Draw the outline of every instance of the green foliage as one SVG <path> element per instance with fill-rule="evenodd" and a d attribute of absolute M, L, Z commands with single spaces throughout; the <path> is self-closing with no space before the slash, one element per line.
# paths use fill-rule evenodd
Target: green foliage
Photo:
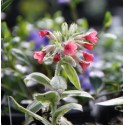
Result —
<path fill-rule="evenodd" d="M 26 93 L 27 89 L 24 89 L 23 83 L 20 85 L 21 79 L 25 75 L 16 70 L 16 65 L 21 64 L 21 66 L 26 65 L 29 70 L 32 66 L 36 71 L 25 77 L 24 81 L 26 85 L 30 82 L 40 83 L 39 86 L 41 85 L 47 87 L 48 92 L 43 93 L 38 93 L 34 94 L 34 101 L 26 108 L 24 108 L 17 103 L 11 96 L 11 98 L 19 110 L 26 114 L 27 124 L 31 122 L 34 118 L 40 121 L 46 125 L 56 125 L 59 121 L 59 124 L 64 125 L 73 125 L 68 120 L 63 117 L 63 115 L 72 109 L 76 109 L 82 111 L 82 106 L 78 104 L 73 103 L 62 105 L 61 99 L 68 97 L 73 97 L 77 98 L 82 97 L 82 99 L 89 98 L 94 99 L 89 92 L 83 91 L 82 90 L 79 79 L 75 70 L 74 67 L 76 67 L 77 63 L 71 56 L 65 56 L 65 58 L 60 61 L 56 71 L 55 76 L 51 79 L 44 75 L 43 73 L 49 72 L 50 76 L 53 76 L 51 69 L 47 68 L 44 66 L 40 68 L 33 62 L 32 57 L 32 52 L 33 47 L 22 46 L 25 40 L 26 44 L 27 43 L 26 39 L 29 34 L 30 30 L 29 30 L 28 26 L 34 27 L 34 30 L 41 29 L 58 30 L 58 31 L 54 33 L 55 37 L 56 35 L 59 43 L 68 41 L 70 38 L 69 34 L 72 35 L 71 38 L 75 38 L 76 36 L 81 35 L 88 29 L 88 24 L 86 19 L 80 19 L 76 21 L 78 24 L 78 29 L 75 25 L 71 25 L 69 29 L 67 24 L 65 22 L 62 26 L 62 34 L 59 30 L 61 26 L 62 21 L 64 20 L 60 13 L 56 13 L 58 14 L 53 15 L 53 20 L 50 15 L 35 22 L 33 25 L 24 20 L 22 17 L 18 17 L 18 25 L 14 28 L 14 32 L 11 33 L 5 22 L 2 23 L 2 41 L 4 45 L 5 60 L 2 62 L 2 66 L 6 67 L 7 66 L 12 68 L 2 69 L 4 79 L 2 79 L 3 84 L 2 87 L 3 88 L 16 94 L 18 98 L 21 96 L 25 98 L 30 98 L 28 93 Z M 119 53 L 122 51 L 121 46 L 122 41 L 121 36 L 117 36 L 117 34 L 111 33 L 109 30 L 109 33 L 102 33 L 100 39 L 100 45 L 98 49 L 98 47 L 94 50 L 95 54 L 100 54 L 101 59 L 103 59 L 103 66 L 97 69 L 104 73 L 105 78 L 100 77 L 96 77 L 90 76 L 90 81 L 93 87 L 96 92 L 94 94 L 96 98 L 97 98 L 103 95 L 99 94 L 104 90 L 117 90 L 115 89 L 121 90 L 120 86 L 121 86 L 122 82 L 121 77 L 122 63 L 121 65 L 122 59 Z M 122 105 L 123 101 L 122 97 L 102 102 L 96 104 L 99 105 L 108 106 L 113 105 Z M 107 28 L 111 25 L 112 21 L 112 17 L 110 12 L 106 12 L 104 19 L 103 28 Z M 50 117 L 49 121 L 42 117 L 37 114 L 37 112 L 42 110 L 43 115 L 46 107 Z M 78 90 L 67 90 L 69 84 L 67 83 L 68 79 Z M 51 64 L 52 69 L 55 68 L 53 62 L 52 64 L 52 59 L 53 55 L 51 55 L 50 60 L 46 60 L 44 64 Z M 96 66 L 90 67 L 90 71 L 96 69 Z M 15 36 L 19 37 L 18 41 L 14 40 Z M 63 69 L 61 73 L 60 73 L 62 65 Z M 30 59 L 26 57 L 30 55 Z M 76 33 L 77 30 L 81 32 Z M 13 80 L 12 74 L 15 78 Z M 106 85 L 102 87 L 103 83 Z M 25 9 L 29 9 L 26 7 L 25 5 Z M 19 87 L 22 90 L 18 90 Z M 9 75 L 6 74 L 9 72 Z M 61 76 L 63 73 L 63 77 Z M 15 92 L 15 88 L 17 89 Z"/>
<path fill-rule="evenodd" d="M 21 37 L 22 40 L 25 40 L 29 33 L 28 28 L 28 22 L 24 20 L 21 16 L 18 16 L 17 19 L 18 26 L 15 28 L 16 35 Z"/>
<path fill-rule="evenodd" d="M 60 93 L 61 93 L 66 90 L 64 89 L 67 89 L 67 85 L 65 79 L 63 77 L 59 76 L 55 76 L 51 79 L 50 83 L 53 89 L 54 90 Z"/>
<path fill-rule="evenodd" d="M 50 81 L 50 79 L 48 77 L 41 73 L 35 72 L 30 74 L 24 79 L 24 82 L 27 84 L 30 80 L 33 81 L 34 81 L 50 88 L 51 88 Z"/>
<path fill-rule="evenodd" d="M 6 11 L 6 9 L 10 6 L 13 1 L 14 0 L 1 0 L 1 9 L 2 11 Z"/>
<path fill-rule="evenodd" d="M 71 65 L 67 63 L 63 63 L 63 67 L 70 81 L 77 89 L 81 90 L 81 87 L 80 82 L 78 78 L 77 74 L 75 70 Z"/>
<path fill-rule="evenodd" d="M 9 43 L 11 39 L 11 34 L 7 26 L 6 22 L 2 22 L 1 27 L 1 35 L 3 42 L 8 42 Z"/>
<path fill-rule="evenodd" d="M 61 117 L 60 120 L 60 124 L 63 125 L 74 125 L 66 119 L 67 118 Z"/>
<path fill-rule="evenodd" d="M 97 105 L 108 106 L 118 105 L 122 105 L 123 103 L 123 97 L 120 97 L 112 99 L 102 102 L 96 103 Z"/>
<path fill-rule="evenodd" d="M 10 51 L 15 58 L 23 63 L 28 64 L 26 65 L 30 65 L 29 62 L 28 58 L 25 56 L 23 52 L 18 49 L 14 48 L 12 49 L 10 50 L 12 51 Z"/>
<path fill-rule="evenodd" d="M 64 91 L 61 96 L 61 98 L 69 97 L 72 96 L 77 97 L 75 96 L 85 97 L 89 98 L 94 99 L 88 92 L 76 90 L 67 90 L 69 91 Z"/>
<path fill-rule="evenodd" d="M 15 104 L 18 109 L 22 112 L 32 117 L 33 117 L 38 120 L 42 122 L 43 123 L 45 124 L 43 125 L 52 125 L 48 122 L 50 121 L 48 121 L 44 118 L 40 116 L 29 110 L 24 108 L 16 102 L 14 98 L 12 97 L 9 98 L 15 103 Z"/>
<path fill-rule="evenodd" d="M 36 113 L 41 109 L 45 107 L 39 102 L 35 100 L 29 105 L 28 105 L 26 109 L 32 111 L 32 112 Z M 27 122 L 27 125 L 30 121 L 31 122 L 35 120 L 33 118 L 28 116 L 28 115 L 25 114 L 25 118 L 26 120 L 25 125 Z"/>
<path fill-rule="evenodd" d="M 52 115 L 55 111 L 57 106 L 57 102 L 58 103 L 60 99 L 59 94 L 55 91 L 51 91 L 41 94 L 36 94 L 35 93 L 34 98 L 42 104 L 42 103 L 46 103 L 50 104 L 51 108 Z"/>
<path fill-rule="evenodd" d="M 54 104 L 58 102 L 59 100 L 59 94 L 57 92 L 53 91 L 51 91 L 41 94 L 35 94 L 34 97 L 35 99 L 42 103 L 49 103 Z"/>
<path fill-rule="evenodd" d="M 83 19 L 78 19 L 77 22 L 79 26 L 83 29 L 86 29 L 87 30 L 89 25 L 88 24 L 87 19 L 85 18 L 81 18 Z"/>
<path fill-rule="evenodd" d="M 103 27 L 106 28 L 110 26 L 112 22 L 112 16 L 110 12 L 108 10 L 105 14 L 104 18 Z"/>
<path fill-rule="evenodd" d="M 74 109 L 78 110 L 83 111 L 82 106 L 80 104 L 70 103 L 68 104 L 67 104 L 58 108 L 54 114 L 52 119 L 53 121 L 52 120 L 53 125 L 56 125 L 57 119 L 62 116 L 69 111 L 69 110 Z"/>

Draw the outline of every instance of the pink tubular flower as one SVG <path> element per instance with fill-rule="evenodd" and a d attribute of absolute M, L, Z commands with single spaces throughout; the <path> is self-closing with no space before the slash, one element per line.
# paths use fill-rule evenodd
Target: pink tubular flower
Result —
<path fill-rule="evenodd" d="M 58 62 L 60 59 L 60 54 L 58 53 L 57 52 L 54 56 L 53 60 L 55 61 L 53 62 Z"/>
<path fill-rule="evenodd" d="M 49 35 L 49 31 L 45 30 L 40 30 L 39 32 L 39 36 L 42 37 L 47 36 L 45 35 Z"/>
<path fill-rule="evenodd" d="M 94 31 L 90 33 L 83 36 L 82 38 L 84 38 L 84 39 L 93 43 L 97 43 L 98 42 L 98 38 L 96 37 L 97 33 L 98 32 Z"/>
<path fill-rule="evenodd" d="M 35 52 L 34 53 L 34 59 L 37 59 L 39 64 L 42 64 L 44 56 L 46 55 L 45 51 L 37 51 Z"/>
<path fill-rule="evenodd" d="M 71 41 L 64 44 L 64 54 L 67 55 L 74 55 L 77 48 L 77 45 L 76 45 L 72 42 Z"/>
<path fill-rule="evenodd" d="M 94 45 L 90 43 L 86 43 L 82 46 L 85 48 L 89 50 L 92 50 L 94 46 Z"/>
<path fill-rule="evenodd" d="M 82 71 L 85 72 L 87 67 L 90 65 L 90 62 L 82 61 L 83 62 L 79 62 L 80 66 L 82 67 Z"/>
<path fill-rule="evenodd" d="M 82 53 L 84 57 L 84 60 L 90 62 L 94 60 L 94 55 L 92 54 L 87 53 L 83 51 Z"/>

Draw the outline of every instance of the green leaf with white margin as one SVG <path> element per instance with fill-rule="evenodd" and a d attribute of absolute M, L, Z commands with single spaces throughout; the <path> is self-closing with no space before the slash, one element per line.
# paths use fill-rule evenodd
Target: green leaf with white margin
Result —
<path fill-rule="evenodd" d="M 26 109 L 17 103 L 15 99 L 14 98 L 10 96 L 10 98 L 15 104 L 18 109 L 22 112 L 30 116 L 35 118 L 36 119 L 40 121 L 45 125 L 51 125 L 49 121 L 48 121 L 44 118 L 38 115 L 31 111 L 27 109 Z"/>
<path fill-rule="evenodd" d="M 71 82 L 77 89 L 81 90 L 81 87 L 79 79 L 75 70 L 71 65 L 67 63 L 63 63 L 63 67 L 68 77 Z"/>
<path fill-rule="evenodd" d="M 59 122 L 60 124 L 61 125 L 74 125 L 64 117 L 61 117 L 59 121 L 61 122 Z"/>
<path fill-rule="evenodd" d="M 112 16 L 110 12 L 108 10 L 105 14 L 104 19 L 103 26 L 106 28 L 110 26 L 112 22 Z"/>
<path fill-rule="evenodd" d="M 118 105 L 122 105 L 123 103 L 123 97 L 120 97 L 112 99 L 102 102 L 96 103 L 96 105 L 109 106 Z"/>
<path fill-rule="evenodd" d="M 48 103 L 52 105 L 50 105 L 51 107 L 52 112 L 54 112 L 57 104 L 60 99 L 59 94 L 55 91 L 50 91 L 42 94 L 38 94 L 40 93 L 34 95 L 34 99 L 35 99 L 41 103 L 43 104 L 44 103 Z"/>
<path fill-rule="evenodd" d="M 36 72 L 29 74 L 24 80 L 24 81 L 27 85 L 29 81 L 34 81 L 41 84 L 50 88 L 52 88 L 50 84 L 50 79 L 46 76 L 44 74 L 37 72 Z"/>
<path fill-rule="evenodd" d="M 88 92 L 76 90 L 67 90 L 69 91 L 64 91 L 61 96 L 61 98 L 69 97 L 74 96 L 78 96 L 85 97 L 89 98 L 94 99 Z"/>
<path fill-rule="evenodd" d="M 65 105 L 64 105 L 58 108 L 54 114 L 52 118 L 52 123 L 55 125 L 56 122 L 58 118 L 59 118 L 72 109 L 74 109 L 78 110 L 83 111 L 82 106 L 79 104 L 74 103 L 70 103 Z"/>
<path fill-rule="evenodd" d="M 28 65 L 30 65 L 28 58 L 25 56 L 23 52 L 18 49 L 14 48 L 10 50 L 10 51 L 15 58 L 20 61 Z"/>
<path fill-rule="evenodd" d="M 65 79 L 63 77 L 59 76 L 55 76 L 51 79 L 50 83 L 53 89 L 58 92 L 61 93 L 66 90 L 64 89 L 67 89 L 67 85 Z"/>
<path fill-rule="evenodd" d="M 28 105 L 26 109 L 31 111 L 35 113 L 39 111 L 39 110 L 43 108 L 43 105 L 38 101 L 34 100 L 30 105 Z M 25 115 L 25 117 L 26 121 L 30 121 L 31 122 L 35 120 L 33 118 L 28 116 L 29 115 Z"/>

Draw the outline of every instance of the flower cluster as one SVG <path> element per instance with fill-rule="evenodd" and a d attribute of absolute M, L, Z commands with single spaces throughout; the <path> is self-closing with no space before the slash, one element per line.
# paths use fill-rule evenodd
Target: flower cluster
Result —
<path fill-rule="evenodd" d="M 79 64 L 81 66 L 83 73 L 86 69 L 94 59 L 94 55 L 86 52 L 82 50 L 85 48 L 89 50 L 92 50 L 95 44 L 98 42 L 97 33 L 96 31 L 88 32 L 90 33 L 84 34 L 76 35 L 76 33 L 79 34 L 75 31 L 77 31 L 76 24 L 71 24 L 70 29 L 69 27 L 69 31 L 67 27 L 65 26 L 68 26 L 63 24 L 62 29 L 62 33 L 58 31 L 53 33 L 52 32 L 47 30 L 43 30 L 39 31 L 39 34 L 41 38 L 45 37 L 45 36 L 49 38 L 50 40 L 55 41 L 52 43 L 54 43 L 53 45 L 49 45 L 44 48 L 44 49 L 40 51 L 34 52 L 34 59 L 37 59 L 39 64 L 41 64 L 43 62 L 44 58 L 46 55 L 51 53 L 51 58 L 53 58 L 53 61 L 56 62 L 57 62 L 65 58 L 65 56 L 69 56 L 73 58 L 77 64 Z M 83 57 L 83 59 L 81 59 L 78 55 L 78 53 L 81 53 Z M 64 31 L 66 32 L 63 32 Z"/>

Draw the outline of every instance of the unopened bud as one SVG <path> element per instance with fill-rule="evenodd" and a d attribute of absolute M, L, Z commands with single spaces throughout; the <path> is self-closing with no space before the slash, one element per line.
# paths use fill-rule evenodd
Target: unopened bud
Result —
<path fill-rule="evenodd" d="M 58 42 L 62 42 L 62 35 L 60 31 L 56 31 L 55 33 L 54 31 L 54 34 Z"/>
<path fill-rule="evenodd" d="M 57 52 L 54 56 L 53 61 L 56 62 L 60 61 L 60 54 L 58 53 Z"/>
<path fill-rule="evenodd" d="M 48 34 L 49 39 L 54 40 L 54 41 L 57 40 L 55 36 L 52 32 L 49 32 L 49 36 Z"/>
<path fill-rule="evenodd" d="M 78 25 L 74 23 L 70 25 L 69 30 L 69 34 L 72 35 L 76 32 L 78 27 L 76 26 Z"/>
<path fill-rule="evenodd" d="M 40 30 L 39 32 L 39 36 L 42 37 L 46 36 L 50 39 L 52 40 L 56 40 L 56 38 L 53 33 L 47 30 Z"/>
<path fill-rule="evenodd" d="M 62 29 L 62 33 L 65 37 L 68 31 L 68 25 L 65 21 L 65 23 L 63 23 L 61 27 Z"/>

